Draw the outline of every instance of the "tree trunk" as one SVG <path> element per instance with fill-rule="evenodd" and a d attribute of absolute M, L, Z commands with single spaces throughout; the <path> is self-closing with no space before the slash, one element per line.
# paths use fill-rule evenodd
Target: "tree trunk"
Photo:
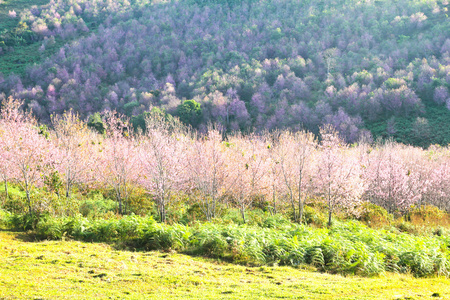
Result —
<path fill-rule="evenodd" d="M 303 215 L 303 208 L 302 191 L 302 183 L 303 175 L 302 177 L 302 172 L 301 170 L 299 175 L 300 175 L 298 183 L 298 216 L 299 214 L 298 223 L 300 224 L 302 223 Z"/>
<path fill-rule="evenodd" d="M 122 205 L 122 199 L 120 195 L 118 195 L 119 209 L 119 214 L 121 215 L 123 214 Z"/>
<path fill-rule="evenodd" d="M 329 209 L 328 216 L 328 227 L 331 227 L 332 223 L 332 211 L 333 210 Z"/>
<path fill-rule="evenodd" d="M 166 223 L 166 217 L 165 206 L 162 202 L 161 204 L 160 207 L 160 218 L 162 223 Z"/>
<path fill-rule="evenodd" d="M 67 183 L 66 190 L 66 198 L 69 199 L 70 197 L 70 185 L 71 184 Z"/>
<path fill-rule="evenodd" d="M 273 186 L 273 214 L 275 215 L 277 213 L 276 204 L 276 197 L 275 186 Z"/>
<path fill-rule="evenodd" d="M 328 227 L 331 227 L 332 223 L 332 213 L 333 209 L 331 197 L 329 194 L 328 207 Z"/>
<path fill-rule="evenodd" d="M 31 202 L 30 193 L 28 187 L 28 185 L 26 185 L 26 189 L 27 203 L 29 211 L 30 218 L 31 216 L 32 218 L 32 211 Z"/>
<path fill-rule="evenodd" d="M 328 186 L 328 210 L 329 208 L 328 217 L 328 227 L 330 227 L 332 223 L 332 214 L 333 206 L 331 194 L 331 184 L 329 181 Z"/>
<path fill-rule="evenodd" d="M 9 197 L 8 186 L 7 181 L 8 180 L 4 179 L 5 190 L 6 198 L 7 200 Z"/>
<path fill-rule="evenodd" d="M 121 195 L 120 186 L 118 187 L 114 187 L 116 194 L 116 198 L 118 202 L 119 206 L 119 214 L 121 215 L 123 214 L 122 205 L 122 199 Z"/>
<path fill-rule="evenodd" d="M 206 200 L 206 209 L 205 213 L 207 218 L 207 221 L 210 222 L 212 218 L 211 206 L 209 202 L 207 197 L 205 198 Z"/>
<path fill-rule="evenodd" d="M 241 214 L 243 221 L 244 225 L 246 223 L 245 212 L 245 210 L 242 206 L 241 208 Z"/>
<path fill-rule="evenodd" d="M 298 220 L 297 212 L 295 204 L 295 202 L 291 200 L 292 205 L 291 203 L 291 205 L 293 210 L 293 214 L 294 222 L 297 222 Z"/>
<path fill-rule="evenodd" d="M 299 196 L 299 223 L 302 223 L 303 216 L 304 204 L 301 198 Z"/>

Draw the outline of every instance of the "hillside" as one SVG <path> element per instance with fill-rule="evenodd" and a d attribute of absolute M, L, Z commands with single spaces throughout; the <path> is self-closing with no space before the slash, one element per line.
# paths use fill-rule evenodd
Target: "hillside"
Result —
<path fill-rule="evenodd" d="M 447 108 L 450 104 L 450 26 L 447 0 L 407 1 L 361 1 L 351 0 L 301 1 L 291 0 L 227 1 L 189 0 L 179 1 L 121 0 L 105 2 L 64 0 L 24 9 L 17 17 L 20 21 L 17 26 L 1 36 L 4 42 L 0 56 L 0 69 L 5 79 L 0 79 L 0 92 L 26 100 L 27 105 L 42 121 L 47 122 L 50 115 L 74 108 L 85 118 L 96 112 L 115 109 L 130 116 L 141 114 L 153 107 L 159 107 L 200 129 L 210 121 L 218 123 L 230 130 L 272 130 L 276 128 L 307 129 L 317 133 L 320 124 L 331 123 L 349 143 L 364 137 L 393 137 L 401 142 L 424 146 L 434 143 L 448 144 L 450 140 L 450 114 Z M 4 19 L 7 6 L 0 4 Z M 16 1 L 4 1 L 10 5 Z"/>

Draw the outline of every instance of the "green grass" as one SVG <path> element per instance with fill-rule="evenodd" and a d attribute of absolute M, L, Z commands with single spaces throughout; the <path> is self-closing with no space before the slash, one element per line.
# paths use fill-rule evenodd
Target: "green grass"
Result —
<path fill-rule="evenodd" d="M 408 275 L 386 274 L 380 277 L 370 278 L 324 274 L 316 272 L 312 269 L 299 269 L 288 267 L 252 267 L 235 265 L 208 259 L 183 255 L 172 252 L 141 252 L 119 251 L 106 244 L 77 242 L 73 241 L 45 241 L 39 242 L 29 241 L 30 235 L 8 231 L 0 231 L 0 299 L 173 299 L 273 299 L 277 298 L 292 299 L 450 299 L 450 280 L 442 277 L 417 279 Z"/>

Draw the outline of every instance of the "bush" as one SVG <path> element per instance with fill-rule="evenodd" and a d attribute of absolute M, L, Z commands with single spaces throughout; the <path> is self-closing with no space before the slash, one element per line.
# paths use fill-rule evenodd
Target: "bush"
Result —
<path fill-rule="evenodd" d="M 441 225 L 450 225 L 450 219 L 448 213 L 434 206 L 430 205 L 423 205 L 425 206 L 414 207 L 410 210 L 407 216 L 411 223 L 418 225 L 434 225 L 432 226 Z"/>
<path fill-rule="evenodd" d="M 362 206 L 362 213 L 358 219 L 371 227 L 380 227 L 388 225 L 393 221 L 393 216 L 387 212 L 387 210 L 382 207 L 369 202 L 365 202 Z"/>
<path fill-rule="evenodd" d="M 325 214 L 320 211 L 320 210 L 310 206 L 305 206 L 304 208 L 304 212 L 303 219 L 304 217 L 304 222 L 309 225 L 313 225 L 317 227 L 324 227 L 327 222 L 327 218 Z"/>
<path fill-rule="evenodd" d="M 12 218 L 12 214 L 6 210 L 0 209 L 0 227 L 8 227 L 10 223 L 10 219 Z"/>
<path fill-rule="evenodd" d="M 401 219 L 400 220 L 400 221 L 395 224 L 395 227 L 401 232 L 411 234 L 417 234 L 418 232 L 417 226 L 414 225 Z"/>
<path fill-rule="evenodd" d="M 25 231 L 35 229 L 38 223 L 41 216 L 34 214 L 31 216 L 28 214 L 10 214 L 6 219 L 4 223 L 9 228 L 11 228 L 19 230 L 23 230 Z"/>
<path fill-rule="evenodd" d="M 118 209 L 118 203 L 110 199 L 105 199 L 101 193 L 93 193 L 91 197 L 82 202 L 79 207 L 79 211 L 83 217 L 89 217 L 93 218 L 101 216 L 109 212 L 116 212 Z"/>

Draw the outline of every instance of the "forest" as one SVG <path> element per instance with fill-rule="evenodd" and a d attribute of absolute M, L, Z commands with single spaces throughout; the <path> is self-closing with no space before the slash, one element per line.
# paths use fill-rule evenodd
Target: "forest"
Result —
<path fill-rule="evenodd" d="M 434 144 L 447 145 L 450 140 L 450 133 L 447 124 L 450 120 L 449 25 L 447 0 L 431 1 L 296 1 L 290 0 L 268 1 L 152 1 L 146 0 L 88 1 L 52 0 L 47 5 L 34 6 L 19 13 L 9 9 L 9 18 L 16 19 L 17 25 L 4 30 L 0 37 L 0 72 L 0 91 L 5 99 L 10 96 L 25 100 L 25 104 L 42 123 L 50 123 L 51 115 L 74 109 L 84 120 L 96 112 L 115 110 L 130 117 L 137 117 L 157 107 L 204 132 L 210 122 L 221 124 L 227 131 L 259 132 L 282 129 L 311 131 L 317 135 L 321 126 L 331 123 L 346 142 L 355 143 L 361 138 L 392 138 L 399 142 L 425 147 Z M 35 63 L 27 63 L 24 55 L 14 58 L 14 52 L 30 44 L 34 45 Z M 7 60 L 24 61 L 19 68 Z"/>

